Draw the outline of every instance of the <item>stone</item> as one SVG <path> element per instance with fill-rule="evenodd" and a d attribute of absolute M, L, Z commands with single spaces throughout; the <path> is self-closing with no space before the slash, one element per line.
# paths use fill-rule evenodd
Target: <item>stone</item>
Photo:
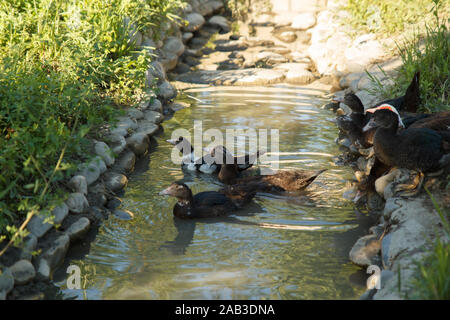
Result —
<path fill-rule="evenodd" d="M 374 104 L 378 99 L 377 97 L 372 95 L 368 92 L 365 90 L 360 90 L 362 91 L 357 91 L 355 94 L 359 97 L 364 107 L 368 108 Z"/>
<path fill-rule="evenodd" d="M 120 155 L 114 167 L 113 168 L 116 172 L 123 173 L 129 173 L 133 171 L 135 165 L 136 157 L 135 153 L 129 150 L 127 150 L 122 154 Z"/>
<path fill-rule="evenodd" d="M 156 49 L 156 44 L 153 40 L 152 38 L 145 36 L 144 35 L 141 46 L 141 51 L 145 52 L 146 54 L 150 56 L 154 54 L 154 50 Z"/>
<path fill-rule="evenodd" d="M 385 203 L 384 209 L 383 211 L 383 215 L 385 219 L 390 219 L 392 212 L 400 208 L 400 206 L 397 202 L 398 198 L 392 197 L 393 198 L 388 198 Z"/>
<path fill-rule="evenodd" d="M 126 141 L 123 135 L 108 135 L 107 137 L 108 143 L 111 149 L 114 154 L 119 154 L 123 151 L 126 146 Z"/>
<path fill-rule="evenodd" d="M 182 62 L 178 62 L 177 65 L 173 71 L 179 74 L 189 72 L 190 70 L 190 66 Z"/>
<path fill-rule="evenodd" d="M 122 190 L 127 184 L 128 180 L 126 176 L 122 174 L 113 172 L 107 172 L 104 176 L 105 184 L 106 188 L 114 192 Z"/>
<path fill-rule="evenodd" d="M 80 193 L 71 193 L 66 201 L 67 206 L 72 213 L 78 213 L 78 214 L 86 212 L 89 207 L 89 204 L 84 194 Z"/>
<path fill-rule="evenodd" d="M 142 111 L 135 108 L 131 108 L 127 109 L 127 114 L 131 119 L 138 120 L 143 118 L 144 116 L 143 112 Z M 107 164 L 108 166 L 108 163 Z"/>
<path fill-rule="evenodd" d="M 316 18 L 314 14 L 314 13 L 309 12 L 305 12 L 295 16 L 292 20 L 291 27 L 295 29 L 301 30 L 305 30 L 310 28 L 314 26 L 316 23 Z"/>
<path fill-rule="evenodd" d="M 32 265 L 30 261 L 26 260 L 19 260 L 10 267 L 10 270 L 14 277 L 14 281 L 15 285 L 23 285 L 27 283 L 32 280 L 36 276 L 36 272 L 33 265 Z"/>
<path fill-rule="evenodd" d="M 128 117 L 119 117 L 118 119 L 119 121 L 113 125 L 111 129 L 110 130 L 110 134 L 115 135 L 127 136 L 129 134 L 129 130 L 131 130 L 136 129 L 137 125 L 136 126 L 136 121 Z"/>
<path fill-rule="evenodd" d="M 122 200 L 121 199 L 117 197 L 113 197 L 109 202 L 108 200 L 107 207 L 108 209 L 113 210 L 117 208 L 122 204 Z"/>
<path fill-rule="evenodd" d="M 14 277 L 10 269 L 5 267 L 0 266 L 0 300 L 5 300 L 7 295 L 14 287 Z"/>
<path fill-rule="evenodd" d="M 259 52 L 256 56 L 256 63 L 261 62 L 266 63 L 264 64 L 272 65 L 280 63 L 284 63 L 288 61 L 289 60 L 285 57 L 283 55 L 268 51 L 261 51 L 263 52 Z"/>
<path fill-rule="evenodd" d="M 193 33 L 191 32 L 184 32 L 182 35 L 182 39 L 183 43 L 186 43 L 193 38 Z"/>
<path fill-rule="evenodd" d="M 360 297 L 359 300 L 372 300 L 374 295 L 377 291 L 377 289 L 373 288 L 374 289 L 369 289 L 364 292 Z"/>
<path fill-rule="evenodd" d="M 103 183 L 97 183 L 94 185 L 90 186 L 88 191 L 87 199 L 91 207 L 94 206 L 103 206 L 107 201 L 106 195 L 106 190 Z"/>
<path fill-rule="evenodd" d="M 137 131 L 137 133 L 143 133 L 148 136 L 150 136 L 154 134 L 159 128 L 159 126 L 153 122 L 152 121 L 144 120 L 140 120 L 139 124 L 139 128 Z"/>
<path fill-rule="evenodd" d="M 127 139 L 127 147 L 132 151 L 138 156 L 140 156 L 146 153 L 149 147 L 149 139 L 148 137 L 145 133 L 139 132 L 135 133 L 134 133 L 131 137 Z"/>
<path fill-rule="evenodd" d="M 32 254 L 33 252 L 36 248 L 38 240 L 36 236 L 33 233 L 29 233 L 24 239 L 23 246 L 20 255 L 20 259 L 31 260 L 32 258 Z"/>
<path fill-rule="evenodd" d="M 380 258 L 378 254 L 381 248 L 381 243 L 375 235 L 367 235 L 358 239 L 352 248 L 349 254 L 350 260 L 357 265 L 364 267 L 368 267 L 370 265 L 380 265 Z"/>
<path fill-rule="evenodd" d="M 165 81 L 167 78 L 165 71 L 162 65 L 159 61 L 153 61 L 154 62 L 151 62 L 148 71 L 147 69 L 147 74 L 149 74 L 156 78 L 160 81 Z"/>
<path fill-rule="evenodd" d="M 220 42 L 216 41 L 215 51 L 220 51 L 225 52 L 234 51 L 240 51 L 248 49 L 248 45 L 245 41 L 241 40 L 232 40 L 234 41 L 230 41 Z"/>
<path fill-rule="evenodd" d="M 177 93 L 175 88 L 167 81 L 165 81 L 159 85 L 158 88 L 158 98 L 160 98 L 167 101 L 168 100 L 170 100 L 176 97 Z"/>
<path fill-rule="evenodd" d="M 291 31 L 285 31 L 278 34 L 276 34 L 276 37 L 282 41 L 288 43 L 294 42 L 297 38 L 297 36 L 295 32 Z"/>
<path fill-rule="evenodd" d="M 226 33 L 231 31 L 230 23 L 225 17 L 217 15 L 212 17 L 208 20 L 208 24 L 212 25 L 213 26 L 219 27 L 222 31 Z"/>
<path fill-rule="evenodd" d="M 67 234 L 63 234 L 54 241 L 52 246 L 43 253 L 39 259 L 38 263 L 38 267 L 37 274 L 40 279 L 47 280 L 51 278 L 54 270 L 58 267 L 63 260 L 67 251 L 69 247 L 70 240 Z"/>
<path fill-rule="evenodd" d="M 276 66 L 276 69 L 282 69 L 286 71 L 285 78 L 285 82 L 292 84 L 308 84 L 312 82 L 315 78 L 313 74 L 307 69 L 309 65 L 302 63 L 283 63 Z"/>
<path fill-rule="evenodd" d="M 383 268 L 388 269 L 390 268 L 389 253 L 389 247 L 391 242 L 392 236 L 389 232 L 388 234 L 387 234 L 383 237 L 381 245 L 381 256 Z"/>
<path fill-rule="evenodd" d="M 209 2 L 203 2 L 197 7 L 197 11 L 203 16 L 207 16 L 212 14 L 213 10 L 213 8 Z"/>
<path fill-rule="evenodd" d="M 186 15 L 185 19 L 187 22 L 187 26 L 183 27 L 184 31 L 189 32 L 193 32 L 197 30 L 205 23 L 205 19 L 204 18 L 201 14 L 193 12 Z"/>
<path fill-rule="evenodd" d="M 148 109 L 152 111 L 157 111 L 155 112 L 163 113 L 162 103 L 157 99 L 155 98 L 151 104 L 149 105 Z"/>
<path fill-rule="evenodd" d="M 154 123 L 158 124 L 162 122 L 164 118 L 162 114 L 158 112 L 150 110 L 149 110 L 144 113 L 144 119 L 148 121 L 154 122 Z"/>
<path fill-rule="evenodd" d="M 224 4 L 223 5 L 223 1 L 212 0 L 214 1 L 209 1 L 209 4 L 212 8 L 213 12 L 216 12 L 223 8 Z"/>
<path fill-rule="evenodd" d="M 339 83 L 342 88 L 349 88 L 354 92 L 358 91 L 358 84 L 360 80 L 363 76 L 363 73 L 359 72 L 353 72 L 355 73 L 350 73 L 341 77 L 340 81 Z"/>
<path fill-rule="evenodd" d="M 380 43 L 376 40 L 371 40 L 369 41 L 355 44 L 352 46 L 346 48 L 344 52 L 344 56 L 347 62 L 347 70 L 350 72 L 355 72 L 365 70 L 366 66 L 381 59 L 385 55 L 385 51 Z"/>
<path fill-rule="evenodd" d="M 383 270 L 381 271 L 380 284 L 380 289 L 383 289 L 388 281 L 396 274 L 390 270 Z"/>
<path fill-rule="evenodd" d="M 182 40 L 176 37 L 168 37 L 165 41 L 164 45 L 162 49 L 168 52 L 170 52 L 178 56 L 179 56 L 183 53 L 185 48 L 183 43 Z"/>
<path fill-rule="evenodd" d="M 82 217 L 70 225 L 68 229 L 64 232 L 69 236 L 70 241 L 73 242 L 82 238 L 88 231 L 90 227 L 90 223 L 89 219 L 85 217 Z"/>
<path fill-rule="evenodd" d="M 115 161 L 111 150 L 107 144 L 105 142 L 101 141 L 97 141 L 94 146 L 95 150 L 95 153 L 99 156 L 100 156 L 107 166 L 111 166 L 114 162 Z"/>
<path fill-rule="evenodd" d="M 114 216 L 122 220 L 130 220 L 134 218 L 134 214 L 131 211 L 123 209 L 115 209 L 113 212 Z"/>
<path fill-rule="evenodd" d="M 163 66 L 163 67 L 166 72 L 174 69 L 176 66 L 178 62 L 178 57 L 176 54 L 169 52 L 164 52 L 160 57 L 160 61 Z"/>
<path fill-rule="evenodd" d="M 53 225 L 48 222 L 44 223 L 45 217 L 37 215 L 34 215 L 31 219 L 27 226 L 28 231 L 32 234 L 37 238 L 39 238 L 46 234 L 47 231 L 50 230 Z M 69 210 L 68 206 L 64 203 L 61 204 L 53 209 L 51 214 L 55 217 L 53 220 L 54 224 L 61 224 L 62 222 L 68 214 Z"/>
<path fill-rule="evenodd" d="M 76 175 L 72 177 L 68 183 L 68 185 L 72 190 L 72 191 L 81 193 L 85 195 L 87 194 L 87 182 L 85 177 L 81 175 Z"/>

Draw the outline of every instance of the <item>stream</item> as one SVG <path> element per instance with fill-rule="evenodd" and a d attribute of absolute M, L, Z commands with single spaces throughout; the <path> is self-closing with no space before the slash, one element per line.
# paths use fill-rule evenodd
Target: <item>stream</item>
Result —
<path fill-rule="evenodd" d="M 330 120 L 334 114 L 319 107 L 325 103 L 324 92 L 309 86 L 272 85 L 261 87 L 208 87 L 191 89 L 185 92 L 195 98 L 193 106 L 178 111 L 169 119 L 162 123 L 163 131 L 153 137 L 149 155 L 140 160 L 129 179 L 121 207 L 134 213 L 134 219 L 125 222 L 111 215 L 100 228 L 86 255 L 69 262 L 81 268 L 83 290 L 67 289 L 65 276 L 55 277 L 55 283 L 64 299 L 357 299 L 366 289 L 365 285 L 367 274 L 349 261 L 348 253 L 358 237 L 364 235 L 372 224 L 367 214 L 359 212 L 352 202 L 343 199 L 342 195 L 353 176 L 351 168 L 335 165 L 333 158 L 341 152 L 334 142 L 338 130 Z M 176 128 L 184 128 L 193 133 L 194 120 L 203 120 L 203 129 L 279 129 L 279 168 L 326 169 L 304 192 L 282 195 L 258 193 L 250 205 L 228 217 L 190 221 L 174 219 L 172 210 L 176 199 L 159 196 L 159 192 L 176 180 L 183 180 L 195 193 L 210 190 L 217 190 L 222 186 L 214 176 L 182 171 L 180 165 L 171 162 L 172 145 L 166 142 Z"/>

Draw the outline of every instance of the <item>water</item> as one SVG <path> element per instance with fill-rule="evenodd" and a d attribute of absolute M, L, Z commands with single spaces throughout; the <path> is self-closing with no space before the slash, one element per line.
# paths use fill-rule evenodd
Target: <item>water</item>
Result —
<path fill-rule="evenodd" d="M 113 217 L 105 221 L 85 257 L 69 263 L 81 266 L 83 290 L 68 290 L 63 279 L 56 283 L 65 298 L 90 299 L 356 299 L 365 291 L 365 276 L 363 271 L 349 262 L 348 253 L 358 236 L 365 234 L 369 223 L 366 216 L 355 212 L 354 204 L 341 198 L 347 181 L 353 177 L 350 169 L 334 165 L 332 157 L 340 153 L 334 142 L 337 132 L 335 126 L 329 120 L 334 114 L 318 107 L 324 103 L 322 91 L 309 88 L 279 85 L 266 87 L 244 88 L 221 87 L 190 90 L 188 94 L 198 99 L 192 107 L 181 110 L 162 124 L 164 131 L 154 138 L 151 154 L 140 163 L 131 177 L 123 199 L 122 207 L 133 212 L 136 219 L 123 221 Z M 194 193 L 219 189 L 221 185 L 214 177 L 202 174 L 184 173 L 178 165 L 172 163 L 170 157 L 173 147 L 164 141 L 170 138 L 172 131 L 181 127 L 193 132 L 193 120 L 203 120 L 203 129 L 217 128 L 223 131 L 227 128 L 279 129 L 280 168 L 328 169 L 305 192 L 289 195 L 258 194 L 250 205 L 236 214 L 225 218 L 191 221 L 173 220 L 172 211 L 176 199 L 157 195 L 173 181 L 181 179 L 190 186 Z"/>

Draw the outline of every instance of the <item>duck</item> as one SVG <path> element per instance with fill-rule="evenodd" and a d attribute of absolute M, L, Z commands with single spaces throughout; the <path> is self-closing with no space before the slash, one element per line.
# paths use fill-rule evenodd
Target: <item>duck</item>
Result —
<path fill-rule="evenodd" d="M 205 158 L 203 157 L 200 158 L 195 156 L 194 149 L 189 140 L 182 136 L 181 136 L 176 139 L 170 139 L 166 141 L 173 145 L 183 154 L 182 161 L 182 168 L 186 168 L 187 170 L 194 171 L 198 171 L 209 174 L 216 173 L 221 168 L 212 162 L 207 162 Z"/>
<path fill-rule="evenodd" d="M 450 130 L 450 111 L 445 111 L 429 114 L 427 114 L 427 117 L 417 120 L 410 125 L 409 128 L 426 128 L 434 130 L 440 132 L 445 132 Z"/>
<path fill-rule="evenodd" d="M 257 159 L 266 152 L 258 150 L 255 154 L 245 154 L 247 155 L 237 157 L 232 155 L 224 145 L 218 145 L 210 150 L 209 155 L 211 159 L 215 164 L 220 166 L 221 164 L 230 163 L 235 163 L 237 171 L 240 172 L 244 171 L 250 168 L 254 165 L 256 159 Z"/>
<path fill-rule="evenodd" d="M 378 103 L 371 108 L 375 108 L 381 105 L 386 104 L 390 105 L 396 108 L 398 111 L 414 113 L 417 113 L 417 109 L 421 103 L 420 94 L 420 71 L 416 71 L 409 85 L 406 90 L 405 95 L 392 99 L 388 99 Z"/>
<path fill-rule="evenodd" d="M 198 193 L 194 195 L 188 186 L 184 183 L 176 181 L 171 184 L 171 185 L 159 193 L 159 195 L 170 196 L 177 198 L 177 202 L 173 208 L 173 215 L 178 218 L 183 219 L 210 218 L 224 216 L 231 214 L 249 202 L 254 196 L 256 192 L 250 192 L 243 190 L 236 192 L 233 190 L 228 190 L 223 192 L 213 191 L 206 191 Z"/>
<path fill-rule="evenodd" d="M 421 186 L 425 173 L 437 171 L 446 166 L 450 163 L 449 149 L 447 144 L 449 137 L 440 134 L 436 131 L 428 128 L 409 128 L 403 131 L 397 132 L 398 124 L 398 117 L 392 112 L 386 109 L 380 109 L 375 111 L 372 118 L 363 129 L 363 132 L 377 127 L 374 137 L 374 152 L 376 157 L 384 164 L 391 167 L 396 167 L 410 169 L 418 172 L 419 174 L 416 185 L 414 187 Z"/>

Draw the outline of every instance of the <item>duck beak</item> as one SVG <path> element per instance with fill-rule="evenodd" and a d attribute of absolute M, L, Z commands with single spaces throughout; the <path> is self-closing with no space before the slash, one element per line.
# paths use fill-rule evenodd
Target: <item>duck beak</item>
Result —
<path fill-rule="evenodd" d="M 176 141 L 178 140 L 175 139 L 170 139 L 166 140 L 167 142 L 173 145 L 176 145 Z"/>
<path fill-rule="evenodd" d="M 169 197 L 172 193 L 172 191 L 173 191 L 171 186 L 169 186 L 169 187 L 158 193 L 158 195 L 169 195 Z"/>
<path fill-rule="evenodd" d="M 365 194 L 365 192 L 360 192 L 362 191 L 358 190 L 353 200 L 354 203 L 357 203 Z"/>
<path fill-rule="evenodd" d="M 377 126 L 374 120 L 375 119 L 371 119 L 366 125 L 366 126 L 363 127 L 362 131 L 365 132 L 366 132 L 372 129 L 372 128 L 376 128 Z"/>

